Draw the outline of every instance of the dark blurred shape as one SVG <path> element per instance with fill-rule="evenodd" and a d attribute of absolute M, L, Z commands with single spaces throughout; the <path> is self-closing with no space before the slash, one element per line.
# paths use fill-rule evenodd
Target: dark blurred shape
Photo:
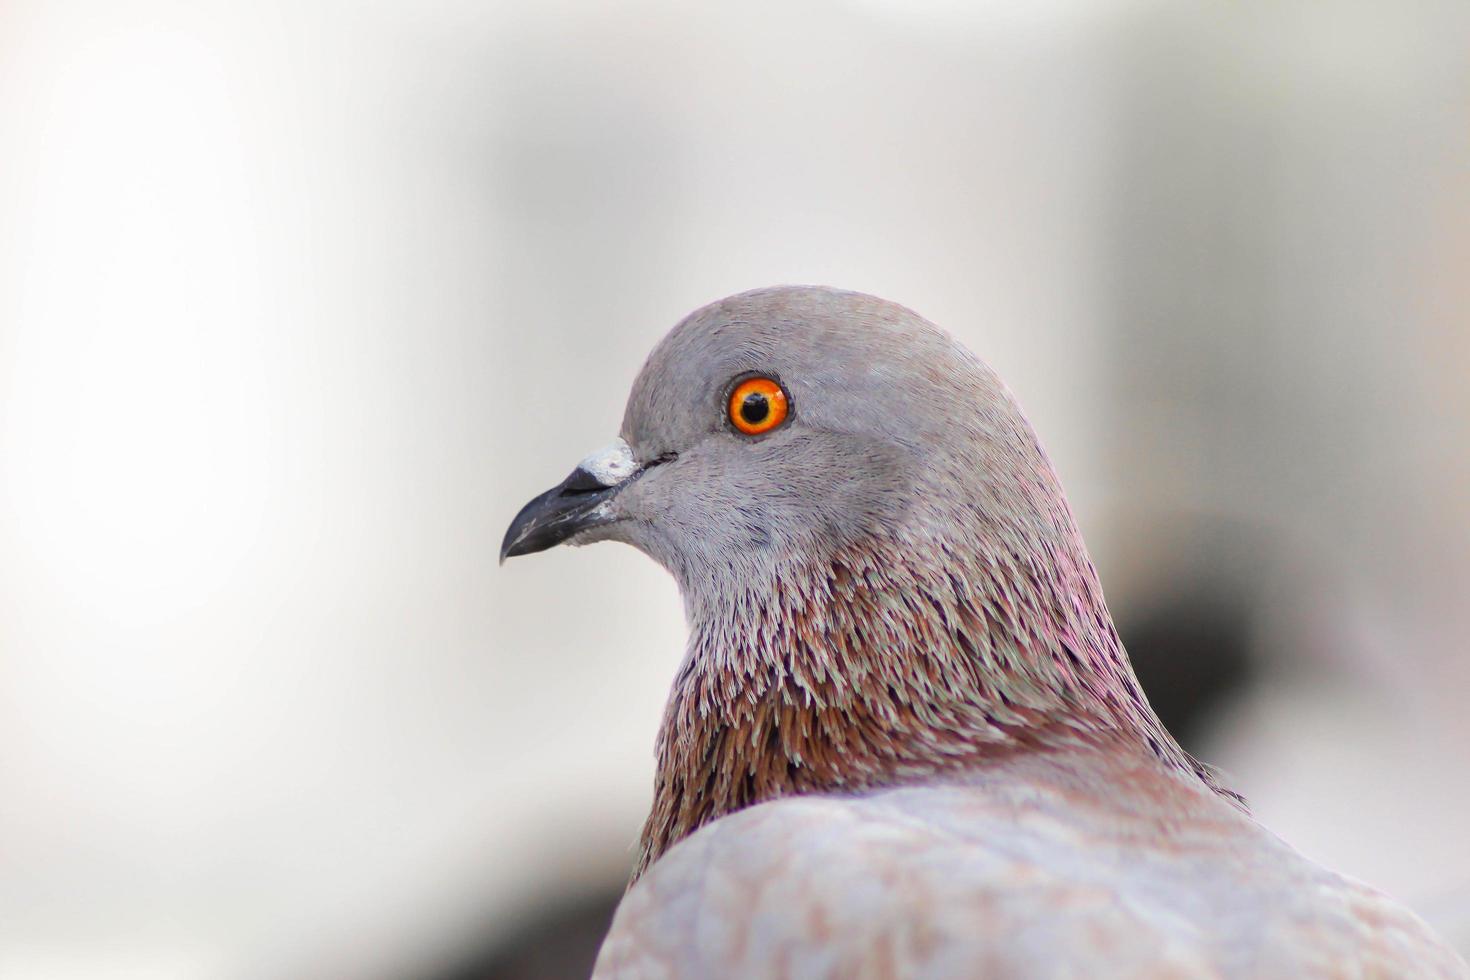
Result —
<path fill-rule="evenodd" d="M 1150 608 L 1135 612 L 1120 623 L 1120 632 L 1146 696 L 1167 728 L 1190 753 L 1208 756 L 1208 746 L 1201 743 L 1208 730 L 1208 720 L 1217 707 L 1243 693 L 1257 677 L 1250 654 L 1251 613 L 1239 603 L 1200 589 L 1172 595 Z"/>
<path fill-rule="evenodd" d="M 610 924 L 614 910 L 623 893 L 625 883 L 617 881 L 597 890 L 570 896 L 562 896 L 527 916 L 521 925 L 484 948 L 471 953 L 459 963 L 433 976 L 433 980 L 585 980 L 591 973 L 598 950 Z"/>

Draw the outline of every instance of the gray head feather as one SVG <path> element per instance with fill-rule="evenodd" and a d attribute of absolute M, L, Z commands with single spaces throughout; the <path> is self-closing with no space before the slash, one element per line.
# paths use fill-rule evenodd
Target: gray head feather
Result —
<path fill-rule="evenodd" d="M 600 534 L 636 545 L 669 568 L 691 599 L 711 589 L 741 586 L 747 577 L 793 561 L 819 561 L 827 554 L 877 534 L 930 538 L 944 535 L 948 515 L 957 508 L 998 523 L 1023 523 L 1028 537 L 1057 542 L 1070 530 L 1058 524 L 1050 466 L 1005 388 L 991 370 L 945 334 L 904 307 L 861 294 L 814 287 L 780 287 L 739 294 L 706 307 L 686 318 L 655 348 L 634 384 L 621 432 L 640 461 L 676 457 L 627 489 L 613 505 L 622 520 Z M 780 429 L 754 438 L 737 433 L 726 418 L 725 397 L 733 380 L 753 372 L 779 379 L 791 395 L 792 415 Z"/>

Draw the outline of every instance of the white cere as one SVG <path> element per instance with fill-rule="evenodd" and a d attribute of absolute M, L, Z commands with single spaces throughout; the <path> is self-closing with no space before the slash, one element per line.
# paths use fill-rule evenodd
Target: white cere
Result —
<path fill-rule="evenodd" d="M 605 486 L 614 486 L 631 476 L 638 468 L 630 447 L 623 439 L 619 438 L 609 445 L 589 455 L 579 464 L 579 468 L 591 474 L 597 481 Z"/>

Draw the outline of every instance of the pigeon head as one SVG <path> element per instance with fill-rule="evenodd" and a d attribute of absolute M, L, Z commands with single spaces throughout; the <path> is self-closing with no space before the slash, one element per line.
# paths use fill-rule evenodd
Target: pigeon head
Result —
<path fill-rule="evenodd" d="M 654 809 L 643 832 L 643 866 L 702 824 L 750 804 L 793 793 L 845 792 L 962 772 L 999 753 L 1081 742 L 1119 744 L 1212 783 L 1207 771 L 1178 748 L 1147 704 L 1120 644 L 1094 571 L 1052 466 L 1011 395 L 991 370 L 946 334 L 904 307 L 861 294 L 814 287 L 782 287 L 739 294 L 698 310 L 674 328 L 650 355 L 630 394 L 619 441 L 584 460 L 563 483 L 527 504 L 507 532 L 501 558 L 568 543 L 616 540 L 632 544 L 668 568 L 681 586 L 691 636 L 660 733 Z"/>
<path fill-rule="evenodd" d="M 530 553 L 565 541 L 574 545 L 612 539 L 634 545 L 668 568 L 691 603 L 768 586 L 794 568 L 823 565 L 838 553 L 878 541 L 919 541 L 972 551 L 973 522 L 1015 523 L 1042 536 L 1059 537 L 1050 494 L 1031 494 L 1023 483 L 1051 473 L 1026 423 L 994 373 L 948 336 L 909 310 L 862 294 L 817 288 L 775 288 L 741 294 L 703 308 L 682 321 L 653 351 L 633 386 L 618 442 L 584 460 L 566 482 L 529 504 L 507 532 L 502 556 Z"/>

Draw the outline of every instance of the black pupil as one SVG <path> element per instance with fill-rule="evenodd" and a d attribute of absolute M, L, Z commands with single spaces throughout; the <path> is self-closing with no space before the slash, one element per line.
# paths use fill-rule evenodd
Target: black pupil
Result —
<path fill-rule="evenodd" d="M 770 406 L 766 394 L 755 392 L 747 395 L 742 402 L 740 408 L 740 415 L 743 421 L 750 425 L 758 425 L 766 419 L 770 413 Z"/>

